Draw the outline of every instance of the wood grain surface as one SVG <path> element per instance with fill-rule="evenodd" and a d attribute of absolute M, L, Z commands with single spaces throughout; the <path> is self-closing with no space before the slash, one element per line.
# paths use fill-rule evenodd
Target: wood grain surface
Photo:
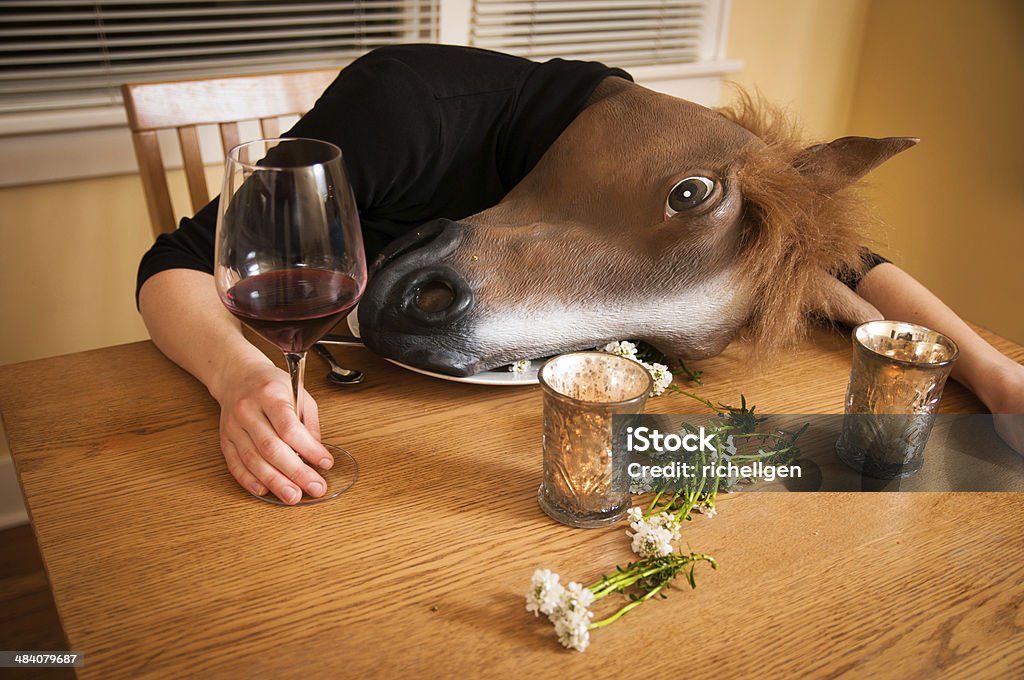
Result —
<path fill-rule="evenodd" d="M 525 612 L 523 596 L 533 569 L 544 566 L 587 584 L 631 557 L 623 526 L 579 531 L 550 521 L 534 499 L 541 474 L 541 397 L 539 387 L 480 387 L 439 381 L 398 368 L 360 349 L 334 349 L 344 363 L 366 370 L 366 384 L 342 389 L 327 385 L 322 365 L 311 358 L 306 382 L 320 405 L 324 440 L 348 447 L 360 463 L 360 481 L 339 501 L 303 508 L 280 508 L 252 499 L 229 477 L 217 448 L 218 407 L 203 388 L 145 342 L 0 368 L 0 408 L 70 648 L 86 655 L 80 677 L 414 677 L 895 677 L 1021 677 L 1024 671 L 1024 494 L 852 493 L 742 493 L 721 499 L 717 518 L 697 517 L 683 528 L 689 546 L 717 557 L 721 569 L 697 568 L 698 589 L 679 589 L 596 632 L 583 655 L 560 648 L 548 623 Z M 801 350 L 756 367 L 739 347 L 695 367 L 706 372 L 702 396 L 734 403 L 741 391 L 764 412 L 841 413 L 849 366 L 849 342 L 838 333 L 821 331 Z M 942 406 L 946 412 L 984 412 L 973 396 L 951 383 Z M 649 401 L 649 412 L 693 412 L 692 404 L 676 394 Z M 1023 348 L 995 339 L 1013 357 L 1024 360 Z M 597 604 L 599 614 L 611 608 L 614 596 Z"/>

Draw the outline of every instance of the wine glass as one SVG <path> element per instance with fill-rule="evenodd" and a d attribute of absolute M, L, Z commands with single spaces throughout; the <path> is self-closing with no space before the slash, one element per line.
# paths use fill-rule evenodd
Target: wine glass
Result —
<path fill-rule="evenodd" d="M 228 152 L 217 223 L 214 273 L 218 295 L 228 310 L 241 322 L 284 352 L 292 385 L 293 405 L 302 419 L 303 378 L 306 351 L 355 306 L 363 292 L 367 274 L 359 218 L 339 147 L 313 138 L 260 139 L 235 146 Z M 325 444 L 336 462 L 329 470 L 316 469 L 327 482 L 326 494 L 316 498 L 304 495 L 296 505 L 306 505 L 336 498 L 350 488 L 357 478 L 357 465 L 349 451 Z M 260 499 L 283 505 L 271 492 Z"/>

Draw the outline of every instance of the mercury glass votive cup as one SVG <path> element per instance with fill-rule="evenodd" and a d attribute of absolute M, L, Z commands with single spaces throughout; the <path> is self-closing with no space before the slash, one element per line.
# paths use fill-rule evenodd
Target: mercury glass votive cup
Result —
<path fill-rule="evenodd" d="M 916 324 L 888 320 L 867 322 L 853 329 L 853 363 L 846 397 L 843 427 L 836 445 L 837 454 L 844 462 L 864 475 L 881 479 L 906 478 L 916 473 L 924 463 L 924 451 L 947 378 L 959 353 L 956 344 L 946 336 Z"/>
<path fill-rule="evenodd" d="M 627 482 L 615 478 L 624 474 L 624 461 L 615 458 L 626 453 L 613 443 L 613 416 L 619 414 L 641 414 L 652 388 L 652 377 L 641 364 L 617 355 L 596 351 L 565 354 L 548 360 L 538 372 L 543 394 L 543 463 L 544 479 L 538 491 L 538 502 L 543 511 L 555 520 L 574 527 L 592 528 L 611 524 L 622 518 L 632 503 Z"/>

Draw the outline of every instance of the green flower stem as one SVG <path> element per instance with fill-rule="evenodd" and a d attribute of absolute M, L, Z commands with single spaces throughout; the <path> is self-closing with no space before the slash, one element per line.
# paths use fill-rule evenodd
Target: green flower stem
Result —
<path fill-rule="evenodd" d="M 702 371 L 691 371 L 682 360 L 676 359 L 675 361 L 678 366 L 678 370 L 674 370 L 672 371 L 674 375 L 682 375 L 689 381 L 693 382 L 699 386 L 703 386 L 702 377 Z M 659 363 L 669 364 L 665 360 Z"/>
<path fill-rule="evenodd" d="M 588 588 L 594 595 L 594 601 L 614 592 L 624 592 L 635 584 L 642 583 L 649 588 L 643 595 L 629 602 L 609 617 L 590 624 L 588 628 L 593 629 L 609 625 L 619 618 L 644 602 L 654 597 L 670 584 L 677 575 L 689 566 L 690 572 L 687 578 L 692 587 L 697 587 L 693 578 L 693 567 L 697 561 L 706 561 L 717 570 L 717 561 L 709 555 L 692 553 L 686 556 L 674 555 L 664 558 L 651 558 L 632 564 L 627 570 L 618 572 L 613 577 L 605 577 Z"/>
<path fill-rule="evenodd" d="M 648 517 L 654 512 L 657 505 L 664 493 L 664 488 L 658 490 L 653 499 L 649 507 L 647 513 L 643 516 Z"/>
<path fill-rule="evenodd" d="M 667 582 L 658 586 L 647 593 L 642 597 L 627 604 L 610 616 L 604 619 L 589 624 L 588 629 L 592 630 L 609 625 L 639 605 L 657 595 L 668 584 Z"/>
<path fill-rule="evenodd" d="M 653 576 L 669 572 L 664 582 L 668 583 L 684 567 L 698 561 L 706 561 L 712 564 L 713 568 L 717 568 L 717 563 L 713 557 L 705 554 L 692 553 L 684 557 L 680 555 L 671 555 L 666 558 L 648 558 L 632 564 L 627 570 L 618 572 L 610 577 L 604 577 L 587 588 L 595 595 L 595 601 L 613 592 L 622 592 L 639 582 Z"/>
<path fill-rule="evenodd" d="M 670 389 L 675 392 L 681 394 L 697 401 L 705 405 L 717 413 L 723 413 L 723 411 L 717 407 L 710 401 L 684 390 L 673 384 L 674 385 L 670 385 Z"/>
<path fill-rule="evenodd" d="M 669 563 L 656 566 L 645 570 L 632 573 L 628 571 L 617 572 L 614 577 L 604 577 L 599 581 L 587 588 L 594 594 L 596 600 L 612 592 L 620 592 L 640 581 L 650 576 L 655 575 L 673 565 Z M 634 563 L 633 567 L 643 565 L 644 561 Z"/>

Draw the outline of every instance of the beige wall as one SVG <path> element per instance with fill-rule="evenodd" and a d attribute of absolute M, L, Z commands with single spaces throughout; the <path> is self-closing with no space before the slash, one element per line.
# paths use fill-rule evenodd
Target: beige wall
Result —
<path fill-rule="evenodd" d="M 903 0 L 877 0 L 871 4 L 850 118 L 850 132 L 875 136 L 908 135 L 921 137 L 921 144 L 873 173 L 873 197 L 889 228 L 879 238 L 887 245 L 882 251 L 914 274 L 963 316 L 1024 344 L 1024 73 L 1024 3 L 1019 0 L 983 0 L 967 3 L 950 0 L 930 0 L 926 3 Z"/>
<path fill-rule="evenodd" d="M 920 145 L 886 164 L 870 175 L 868 191 L 885 227 L 874 232 L 880 250 L 925 283 L 964 317 L 1024 344 L 1024 276 L 1020 262 L 1024 249 L 1024 86 L 1024 4 L 1018 0 L 980 0 L 968 4 L 946 0 L 734 0 L 728 55 L 744 59 L 746 69 L 733 80 L 785 106 L 802 121 L 810 139 L 821 140 L 849 134 L 922 137 Z"/>
<path fill-rule="evenodd" d="M 924 143 L 875 173 L 877 201 L 884 219 L 892 226 L 890 251 L 907 268 L 937 290 L 967 317 L 1024 343 L 1024 321 L 1019 301 L 1024 298 L 1024 277 L 1018 274 L 1024 219 L 1021 123 L 1024 118 L 1020 73 L 1024 71 L 1021 3 L 1014 0 L 973 2 L 969 12 L 950 0 L 734 0 L 728 54 L 745 60 L 746 70 L 734 79 L 783 104 L 803 120 L 810 137 L 818 139 L 853 133 L 920 135 Z M 146 214 L 137 177 L 110 178 L 0 190 L 0 364 L 145 338 L 133 301 L 136 262 L 149 243 Z"/>
<path fill-rule="evenodd" d="M 137 176 L 125 176 L 0 190 L 0 315 L 3 331 L 0 341 L 0 365 L 146 338 L 145 330 L 134 308 L 134 284 L 137 262 L 151 241 L 141 187 Z"/>
<path fill-rule="evenodd" d="M 785 108 L 802 123 L 809 137 L 816 140 L 829 139 L 846 134 L 850 106 L 854 95 L 864 27 L 870 4 L 869 0 L 733 0 L 727 52 L 729 57 L 743 59 L 745 69 L 729 79 L 751 92 L 759 91 L 770 101 Z"/>

